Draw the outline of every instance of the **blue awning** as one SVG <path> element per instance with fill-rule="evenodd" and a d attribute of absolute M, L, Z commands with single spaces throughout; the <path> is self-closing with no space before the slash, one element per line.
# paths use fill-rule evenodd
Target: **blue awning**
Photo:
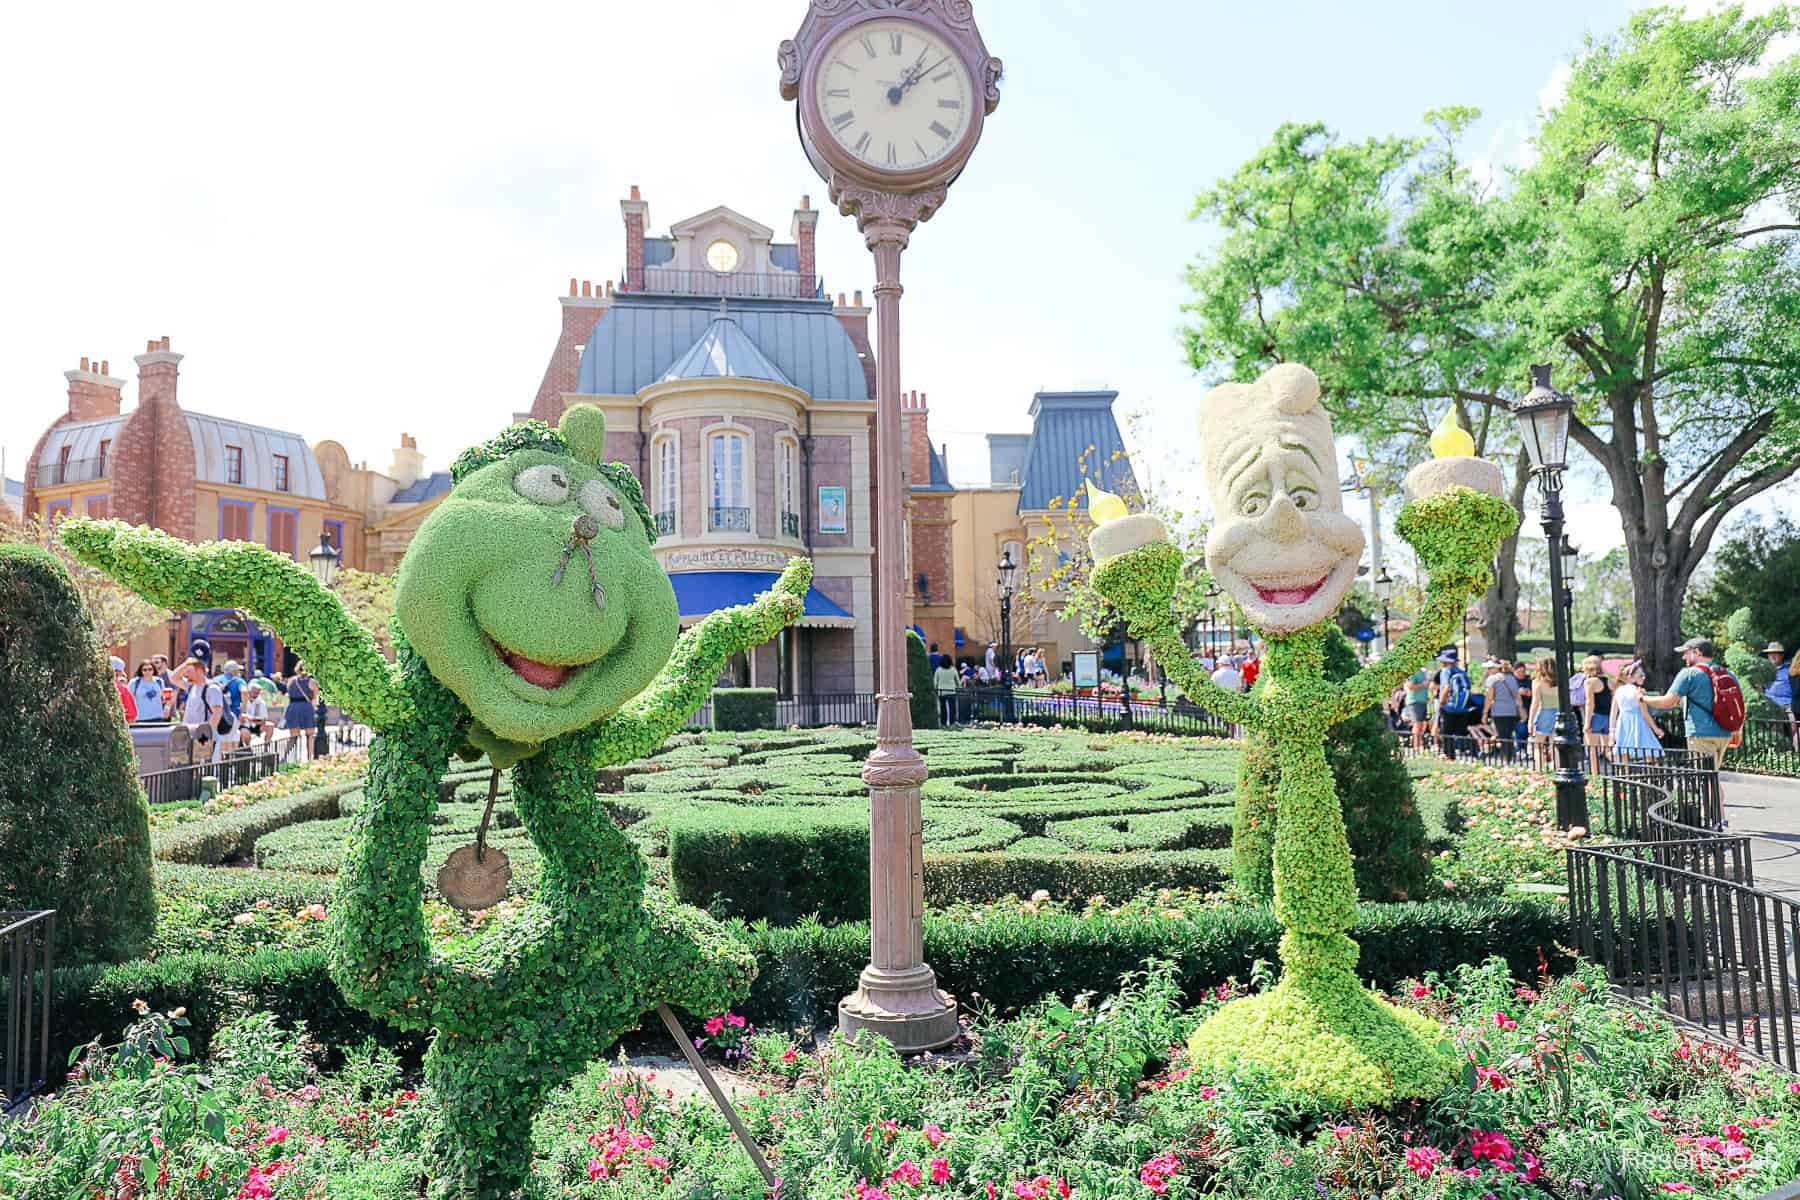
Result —
<path fill-rule="evenodd" d="M 669 577 L 674 587 L 683 624 L 687 624 L 717 610 L 752 602 L 757 595 L 772 588 L 780 576 L 774 572 L 740 571 L 673 572 Z M 836 628 L 854 628 L 854 616 L 814 587 L 808 589 L 804 602 L 804 615 L 798 624 L 809 627 Z"/>

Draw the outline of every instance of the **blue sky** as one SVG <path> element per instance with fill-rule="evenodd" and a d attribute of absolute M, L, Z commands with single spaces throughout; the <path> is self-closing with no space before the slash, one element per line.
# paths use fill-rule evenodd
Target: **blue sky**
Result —
<path fill-rule="evenodd" d="M 15 477 L 40 429 L 62 408 L 63 372 L 82 355 L 109 358 L 120 375 L 146 339 L 167 334 L 184 354 L 182 398 L 191 407 L 336 439 L 378 468 L 406 429 L 437 467 L 529 405 L 559 327 L 556 300 L 571 276 L 616 277 L 623 256 L 618 201 L 635 182 L 649 202 L 653 230 L 721 203 L 785 232 L 801 193 L 825 196 L 796 144 L 791 106 L 778 98 L 774 46 L 796 27 L 804 5 L 786 0 L 665 0 L 658 4 L 439 6 L 423 19 L 386 6 L 323 3 L 300 10 L 218 5 L 33 6 L 15 15 L 0 71 L 0 105 L 33 116 L 6 133 L 17 188 L 1 197 L 0 439 Z M 1139 463 L 1172 488 L 1200 491 L 1188 458 L 1199 385 L 1177 343 L 1184 268 L 1212 234 L 1186 217 L 1195 194 L 1250 155 L 1282 120 L 1323 119 L 1350 136 L 1416 131 L 1426 109 L 1456 102 L 1482 109 L 1469 150 L 1502 165 L 1520 152 L 1545 88 L 1588 33 L 1613 29 L 1629 11 L 1622 2 L 1348 5 L 979 0 L 976 9 L 990 48 L 1007 62 L 1002 104 L 945 209 L 917 233 L 905 260 L 905 387 L 926 391 L 956 478 L 985 474 L 982 432 L 1027 429 L 1026 406 L 1036 388 L 1114 386 L 1121 411 L 1147 414 L 1133 438 Z M 832 291 L 870 287 L 869 259 L 850 221 L 828 211 L 819 222 L 821 268 Z M 1582 544 L 1603 542 L 1610 510 L 1601 502 L 1579 519 L 1598 528 Z"/>

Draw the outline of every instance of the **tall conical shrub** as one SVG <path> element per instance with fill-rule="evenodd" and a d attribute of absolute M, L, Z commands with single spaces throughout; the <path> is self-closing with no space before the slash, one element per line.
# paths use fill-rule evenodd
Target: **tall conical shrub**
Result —
<path fill-rule="evenodd" d="M 924 641 L 916 631 L 909 629 L 906 633 L 908 684 L 911 695 L 909 706 L 914 729 L 935 729 L 939 727 L 938 712 L 932 676 L 932 668 Z"/>
<path fill-rule="evenodd" d="M 147 804 L 140 785 L 121 703 L 91 617 L 61 563 L 45 549 L 30 545 L 0 544 L 0 909 L 56 909 L 61 961 L 121 961 L 142 954 L 154 929 L 155 912 Z"/>

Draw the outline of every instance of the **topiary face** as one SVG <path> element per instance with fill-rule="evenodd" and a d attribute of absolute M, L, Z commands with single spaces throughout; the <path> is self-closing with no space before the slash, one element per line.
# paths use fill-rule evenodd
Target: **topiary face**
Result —
<path fill-rule="evenodd" d="M 477 722 L 503 739 L 534 745 L 594 723 L 643 690 L 667 661 L 679 629 L 678 609 L 672 586 L 650 551 L 653 535 L 637 482 L 621 464 L 601 464 L 605 419 L 594 406 L 568 409 L 556 431 L 537 422 L 515 427 L 457 460 L 453 490 L 427 518 L 404 556 L 397 579 L 396 614 L 407 637 L 437 678 L 463 701 Z"/>

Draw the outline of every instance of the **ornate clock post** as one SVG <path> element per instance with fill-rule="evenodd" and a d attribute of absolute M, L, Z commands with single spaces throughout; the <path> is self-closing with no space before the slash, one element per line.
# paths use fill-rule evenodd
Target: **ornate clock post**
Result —
<path fill-rule="evenodd" d="M 839 1002 L 840 1029 L 878 1031 L 904 1053 L 947 1045 L 958 1034 L 955 1000 L 939 990 L 922 948 L 923 873 L 921 787 L 928 773 L 913 744 L 900 618 L 906 589 L 902 576 L 899 307 L 901 255 L 915 226 L 935 213 L 978 142 L 986 115 L 998 105 L 1001 62 L 987 53 L 974 22 L 971 0 L 812 0 L 799 32 L 778 49 L 782 97 L 796 101 L 801 143 L 842 214 L 854 216 L 874 257 L 877 330 L 876 544 L 880 547 L 877 620 L 878 688 L 877 746 L 862 771 L 871 793 L 871 961 L 862 971 L 858 991 Z"/>

